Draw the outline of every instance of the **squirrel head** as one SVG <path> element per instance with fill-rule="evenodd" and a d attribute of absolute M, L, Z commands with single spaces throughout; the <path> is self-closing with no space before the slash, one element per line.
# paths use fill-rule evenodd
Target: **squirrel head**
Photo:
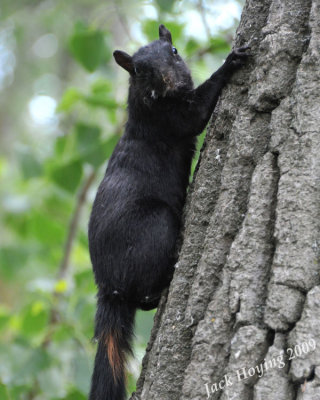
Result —
<path fill-rule="evenodd" d="M 134 91 L 136 96 L 141 96 L 141 98 L 148 102 L 153 99 L 162 98 L 176 93 L 190 90 L 193 88 L 193 84 L 190 72 L 185 63 L 178 53 L 177 49 L 173 46 L 172 41 L 171 32 L 163 25 L 159 25 L 159 39 L 152 42 L 147 45 L 142 47 L 132 56 L 120 50 L 116 50 L 113 54 L 116 61 L 120 66 L 129 72 L 130 76 L 130 86 Z"/>

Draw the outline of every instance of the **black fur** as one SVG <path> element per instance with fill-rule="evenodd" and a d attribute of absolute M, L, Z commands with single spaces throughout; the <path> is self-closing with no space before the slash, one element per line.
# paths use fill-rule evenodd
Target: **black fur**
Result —
<path fill-rule="evenodd" d="M 124 134 L 118 143 L 109 161 L 105 175 L 99 187 L 93 207 L 89 225 L 89 248 L 98 291 L 98 299 L 96 319 L 96 337 L 99 341 L 91 387 L 90 400 L 121 400 L 125 399 L 123 354 L 129 351 L 136 308 L 147 310 L 157 306 L 162 290 L 169 285 L 174 270 L 176 241 L 180 228 L 182 211 L 188 184 L 191 164 L 195 149 L 196 138 L 204 129 L 216 104 L 222 88 L 234 71 L 245 62 L 248 47 L 237 49 L 228 56 L 223 66 L 201 85 L 195 89 L 187 66 L 172 46 L 171 33 L 161 24 L 159 30 L 159 39 L 139 49 L 132 57 L 122 51 L 114 51 L 116 62 L 130 73 L 130 81 L 128 103 L 128 120 Z M 120 353 L 120 370 L 115 375 L 112 371 L 114 360 Z"/>

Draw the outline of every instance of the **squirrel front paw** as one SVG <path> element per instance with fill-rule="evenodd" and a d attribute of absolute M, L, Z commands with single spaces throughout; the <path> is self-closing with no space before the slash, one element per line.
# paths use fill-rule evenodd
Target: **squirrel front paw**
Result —
<path fill-rule="evenodd" d="M 246 61 L 251 54 L 247 51 L 251 49 L 250 45 L 246 45 L 238 48 L 235 48 L 228 56 L 226 60 L 226 64 L 232 69 L 236 69 L 244 65 Z"/>

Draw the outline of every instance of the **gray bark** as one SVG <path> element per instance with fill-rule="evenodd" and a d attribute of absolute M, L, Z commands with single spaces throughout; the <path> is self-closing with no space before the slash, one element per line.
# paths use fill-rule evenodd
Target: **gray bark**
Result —
<path fill-rule="evenodd" d="M 250 42 L 253 55 L 249 64 L 237 73 L 224 91 L 211 122 L 197 172 L 189 193 L 185 210 L 185 224 L 179 258 L 168 296 L 163 298 L 155 318 L 155 324 L 144 361 L 142 373 L 132 399 L 151 400 L 198 400 L 208 398 L 206 383 L 212 399 L 263 400 L 320 400 L 320 277 L 319 273 L 320 235 L 320 0 L 247 0 L 235 41 L 237 46 Z"/>

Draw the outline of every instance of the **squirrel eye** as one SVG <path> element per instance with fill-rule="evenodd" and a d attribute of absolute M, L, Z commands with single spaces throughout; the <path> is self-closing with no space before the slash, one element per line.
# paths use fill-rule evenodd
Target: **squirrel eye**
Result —
<path fill-rule="evenodd" d="M 174 47 L 172 47 L 172 50 L 174 54 L 177 54 L 178 52 L 176 48 Z"/>
<path fill-rule="evenodd" d="M 141 71 L 138 67 L 135 67 L 134 70 L 135 74 L 138 75 L 142 72 Z"/>

